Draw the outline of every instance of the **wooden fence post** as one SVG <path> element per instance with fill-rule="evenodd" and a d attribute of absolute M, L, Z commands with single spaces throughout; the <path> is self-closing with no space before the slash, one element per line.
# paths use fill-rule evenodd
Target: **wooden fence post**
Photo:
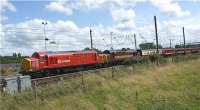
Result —
<path fill-rule="evenodd" d="M 35 104 L 37 104 L 37 84 L 35 80 L 34 83 L 34 94 L 35 100 Z"/>
<path fill-rule="evenodd" d="M 19 76 L 17 78 L 17 82 L 18 92 L 21 93 L 21 80 Z"/>
<path fill-rule="evenodd" d="M 159 66 L 159 55 L 157 53 L 156 58 L 157 66 Z"/>
<path fill-rule="evenodd" d="M 132 64 L 132 73 L 134 73 L 134 64 Z"/>
<path fill-rule="evenodd" d="M 112 65 L 112 69 L 111 67 L 112 70 L 111 73 L 112 80 L 114 77 L 114 67 Z"/>
<path fill-rule="evenodd" d="M 64 86 L 64 82 L 63 77 L 60 77 L 61 84 L 62 88 Z"/>
<path fill-rule="evenodd" d="M 135 97 L 136 95 L 136 100 L 138 100 L 138 92 L 136 90 Z"/>
<path fill-rule="evenodd" d="M 81 71 L 81 81 L 83 88 L 85 84 L 84 83 L 84 73 L 85 72 Z"/>

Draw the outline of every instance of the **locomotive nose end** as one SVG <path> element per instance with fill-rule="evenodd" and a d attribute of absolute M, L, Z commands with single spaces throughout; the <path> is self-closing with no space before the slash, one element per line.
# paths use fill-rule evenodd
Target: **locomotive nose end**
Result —
<path fill-rule="evenodd" d="M 26 58 L 22 60 L 21 68 L 21 72 L 28 72 L 32 70 L 31 66 L 32 68 L 31 63 L 31 58 Z"/>

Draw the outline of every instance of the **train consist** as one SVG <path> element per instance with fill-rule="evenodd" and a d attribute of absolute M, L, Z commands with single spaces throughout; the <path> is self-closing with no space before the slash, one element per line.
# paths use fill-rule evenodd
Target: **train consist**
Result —
<path fill-rule="evenodd" d="M 30 75 L 34 77 L 40 76 L 47 75 L 51 73 L 57 73 L 62 72 L 67 69 L 69 70 L 79 68 L 83 68 L 100 65 L 113 64 L 124 61 L 125 59 L 134 57 L 139 56 L 151 56 L 155 54 L 156 54 L 156 50 L 139 50 L 135 51 L 131 50 L 123 51 L 109 51 L 107 50 L 102 53 L 98 53 L 94 51 L 88 51 L 60 52 L 36 52 L 29 58 L 25 58 L 22 62 L 21 69 L 21 73 L 25 75 Z M 179 49 L 161 49 L 159 50 L 159 54 L 166 57 L 169 56 L 173 56 L 179 54 L 183 54 L 200 53 L 200 48 L 185 48 L 187 49 L 181 48 L 177 48 Z"/>

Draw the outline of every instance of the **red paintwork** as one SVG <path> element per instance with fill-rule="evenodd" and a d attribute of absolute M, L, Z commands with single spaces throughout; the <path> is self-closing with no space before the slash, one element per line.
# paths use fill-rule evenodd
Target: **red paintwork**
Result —
<path fill-rule="evenodd" d="M 40 70 L 52 68 L 56 68 L 67 67 L 81 65 L 93 64 L 103 62 L 103 61 L 102 57 L 97 54 L 96 52 L 86 52 L 64 53 L 54 53 L 49 54 L 45 52 L 35 52 L 32 56 L 32 63 L 34 70 L 38 71 Z"/>

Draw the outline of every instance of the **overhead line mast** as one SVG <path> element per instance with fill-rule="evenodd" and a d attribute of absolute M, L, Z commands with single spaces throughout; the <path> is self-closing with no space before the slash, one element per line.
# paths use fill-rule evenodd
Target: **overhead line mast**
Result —
<path fill-rule="evenodd" d="M 134 34 L 135 46 L 135 50 L 137 50 L 137 45 L 136 34 Z"/>
<path fill-rule="evenodd" d="M 93 50 L 93 44 L 92 33 L 92 29 L 90 29 L 90 34 L 91 46 L 91 50 Z"/>
<path fill-rule="evenodd" d="M 173 39 L 169 39 L 170 43 L 170 48 L 172 48 L 172 43 Z"/>
<path fill-rule="evenodd" d="M 185 48 L 186 48 L 185 41 L 185 32 L 184 27 L 182 28 L 183 32 L 183 37 L 184 49 L 184 55 L 186 53 Z"/>
<path fill-rule="evenodd" d="M 154 16 L 155 29 L 156 41 L 156 43 L 157 55 L 159 52 L 158 39 L 157 27 L 157 23 L 156 16 Z"/>
<path fill-rule="evenodd" d="M 113 50 L 113 40 L 112 42 L 113 38 L 113 32 L 110 32 L 111 42 L 111 50 Z"/>

